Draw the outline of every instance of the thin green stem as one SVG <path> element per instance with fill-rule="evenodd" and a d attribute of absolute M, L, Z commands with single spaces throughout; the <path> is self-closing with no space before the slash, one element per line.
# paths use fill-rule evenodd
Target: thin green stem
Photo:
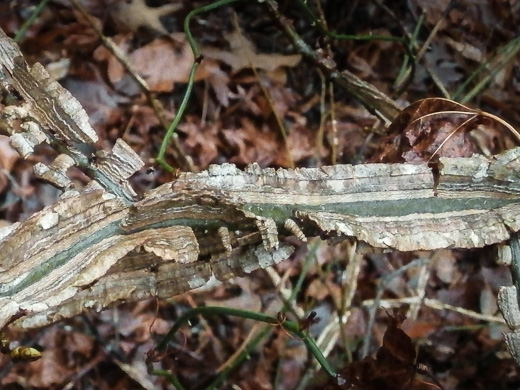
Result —
<path fill-rule="evenodd" d="M 360 35 L 355 35 L 341 34 L 327 29 L 317 16 L 313 12 L 308 5 L 306 1 L 298 0 L 298 4 L 301 8 L 305 12 L 307 16 L 311 21 L 311 25 L 317 28 L 320 32 L 329 37 L 333 39 L 344 40 L 352 40 L 356 41 L 371 40 L 394 41 L 403 43 L 403 44 L 407 41 L 403 38 L 398 37 L 383 35 L 372 34 Z"/>
<path fill-rule="evenodd" d="M 205 390 L 214 390 L 218 388 L 225 380 L 231 373 L 231 372 L 243 362 L 250 357 L 251 354 L 262 341 L 272 332 L 273 328 L 270 326 L 265 326 L 247 345 L 235 358 L 231 364 L 227 365 L 225 369 L 221 371 L 219 375 L 215 379 Z"/>
<path fill-rule="evenodd" d="M 309 247 L 309 252 L 306 257 L 301 271 L 298 279 L 296 282 L 294 287 L 288 300 L 291 304 L 296 299 L 296 295 L 301 291 L 303 284 L 316 258 L 316 253 L 320 244 L 320 241 L 316 241 L 311 245 Z"/>
<path fill-rule="evenodd" d="M 214 3 L 192 10 L 186 17 L 184 21 L 184 31 L 189 44 L 195 59 L 194 63 L 191 70 L 186 91 L 176 116 L 170 125 L 164 138 L 161 144 L 159 152 L 156 159 L 159 164 L 165 169 L 171 173 L 174 169 L 164 160 L 165 152 L 173 136 L 177 136 L 175 131 L 186 109 L 193 87 L 196 71 L 202 59 L 198 46 L 190 30 L 190 23 L 193 18 L 198 15 L 235 2 L 241 1 L 243 0 L 221 0 Z"/>
<path fill-rule="evenodd" d="M 180 382 L 176 375 L 172 374 L 170 371 L 166 370 L 152 370 L 152 375 L 164 377 L 174 386 L 176 390 L 186 390 L 184 386 Z"/>
<path fill-rule="evenodd" d="M 18 31 L 15 36 L 13 40 L 18 43 L 23 37 L 27 31 L 30 27 L 35 21 L 46 6 L 49 1 L 50 0 L 42 0 L 31 15 L 24 23 L 20 29 Z"/>
<path fill-rule="evenodd" d="M 335 377 L 335 373 L 312 338 L 305 332 L 301 330 L 298 322 L 288 321 L 282 321 L 266 314 L 250 311 L 226 307 L 213 307 L 199 307 L 191 310 L 183 314 L 174 324 L 168 333 L 156 347 L 157 353 L 164 353 L 168 345 L 180 328 L 187 323 L 194 317 L 198 315 L 203 315 L 207 316 L 216 315 L 225 315 L 249 319 L 271 325 L 279 326 L 302 340 L 305 344 L 309 351 L 328 374 Z M 237 360 L 243 361 L 251 352 L 254 348 L 272 329 L 272 327 L 267 327 L 257 335 L 243 352 L 238 356 Z M 233 364 L 224 370 L 225 376 L 220 375 L 209 388 L 212 389 L 217 387 L 237 364 Z M 160 375 L 164 376 L 162 371 L 158 370 L 152 370 L 152 374 Z"/>
<path fill-rule="evenodd" d="M 186 110 L 193 86 L 195 77 L 196 71 L 200 63 L 200 61 L 196 58 L 191 70 L 188 83 L 187 88 L 182 101 L 180 105 L 176 116 L 170 125 L 165 136 L 164 137 L 159 150 L 156 160 L 161 166 L 169 172 L 173 172 L 174 169 L 168 164 L 164 158 L 167 148 L 171 141 L 172 137 L 177 136 L 175 130 L 183 116 L 185 110 Z"/>
<path fill-rule="evenodd" d="M 411 71 L 413 69 L 408 67 L 408 63 L 412 58 L 407 55 L 404 59 L 401 67 L 394 83 L 394 88 L 398 91 L 395 95 L 399 96 L 410 79 L 411 81 L 412 73 Z M 424 23 L 425 15 L 421 14 L 418 20 L 415 28 L 410 37 L 410 46 L 414 48 L 417 43 L 418 37 L 420 30 Z M 417 56 L 414 60 L 418 61 Z"/>
<path fill-rule="evenodd" d="M 209 316 L 214 315 L 230 315 L 249 319 L 274 325 L 279 324 L 276 319 L 261 313 L 244 311 L 232 308 L 211 306 L 209 307 L 198 307 L 188 311 L 181 316 L 175 323 L 167 334 L 157 346 L 156 349 L 160 352 L 165 351 L 168 344 L 183 325 L 189 322 L 189 320 L 199 315 L 205 315 Z M 247 313 L 246 317 L 241 313 Z"/>

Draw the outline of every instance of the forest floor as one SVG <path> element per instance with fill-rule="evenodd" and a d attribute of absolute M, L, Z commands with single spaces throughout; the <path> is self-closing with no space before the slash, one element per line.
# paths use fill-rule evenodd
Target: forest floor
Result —
<path fill-rule="evenodd" d="M 191 21 L 191 32 L 203 55 L 189 104 L 176 132 L 181 152 L 168 148 L 166 159 L 174 168 L 202 170 L 213 164 L 232 162 L 241 168 L 256 161 L 263 167 L 303 167 L 370 162 L 423 162 L 434 156 L 470 156 L 474 153 L 496 154 L 516 144 L 512 135 L 496 120 L 480 120 L 459 127 L 478 109 L 492 114 L 520 129 L 520 0 L 412 0 L 386 1 L 282 0 L 278 2 L 280 13 L 291 21 L 291 27 L 317 53 L 339 71 L 346 70 L 378 88 L 403 108 L 423 98 L 445 98 L 466 104 L 469 108 L 434 117 L 424 135 L 412 126 L 391 126 L 326 76 L 314 62 L 303 57 L 285 35 L 263 1 L 240 1 L 200 14 Z M 331 246 L 318 240 L 299 246 L 292 258 L 277 266 L 274 273 L 259 271 L 208 291 L 185 294 L 165 303 L 152 300 L 123 305 L 98 313 L 89 313 L 31 333 L 9 332 L 9 336 L 43 351 L 43 358 L 31 363 L 15 363 L 0 355 L 0 388 L 5 389 L 172 389 L 167 379 L 147 373 L 146 356 L 182 313 L 201 305 L 219 305 L 276 314 L 281 310 L 297 313 L 317 312 L 318 321 L 310 321 L 309 333 L 327 347 L 327 359 L 336 371 L 359 375 L 364 342 L 373 354 L 381 345 L 385 331 L 393 346 L 392 359 L 407 355 L 399 368 L 382 362 L 369 367 L 369 375 L 383 378 L 379 389 L 520 389 L 520 370 L 505 347 L 502 334 L 508 331 L 496 306 L 497 288 L 512 283 L 508 268 L 496 264 L 495 248 L 405 253 L 368 250 L 354 275 L 344 273 L 352 259 L 352 242 Z M 96 27 L 109 37 L 148 84 L 150 94 L 160 99 L 167 124 L 175 117 L 185 92 L 194 57 L 182 26 L 187 13 L 210 2 L 143 0 L 80 0 L 91 21 L 70 0 L 51 0 L 20 38 L 19 44 L 29 63 L 39 62 L 81 102 L 99 136 L 100 144 L 108 147 L 121 137 L 145 160 L 146 167 L 132 178 L 135 188 L 142 192 L 172 180 L 174 176 L 155 162 L 166 128 L 129 72 L 103 44 L 95 31 Z M 263 325 L 230 317 L 201 318 L 184 329 L 155 365 L 176 374 L 187 390 L 205 389 L 217 378 L 223 378 L 222 389 L 340 389 L 310 359 L 303 342 L 274 325 L 265 331 Z M 51 162 L 54 155 L 48 146 L 24 161 L 10 146 L 7 135 L 0 138 L 0 217 L 7 222 L 21 221 L 58 199 L 59 191 L 35 179 L 31 169 L 36 161 Z M 0 3 L 0 27 L 13 38 L 41 2 L 29 0 L 5 0 Z M 261 332 L 266 333 L 239 366 L 232 358 Z M 454 103 L 441 99 L 426 101 L 425 111 L 453 111 Z M 399 333 L 391 308 L 407 304 L 407 320 L 400 326 L 406 335 Z M 381 294 L 381 305 L 369 330 L 369 318 L 377 292 Z M 355 277 L 357 285 L 348 308 L 342 305 Z M 284 292 L 294 296 L 288 307 L 282 298 Z M 376 388 L 367 382 L 354 387 L 360 390 Z M 324 29 L 349 36 L 326 36 Z M 421 374 L 423 365 L 431 372 L 431 376 Z M 398 271 L 415 260 L 417 265 Z M 410 353 L 407 334 L 414 343 Z"/>

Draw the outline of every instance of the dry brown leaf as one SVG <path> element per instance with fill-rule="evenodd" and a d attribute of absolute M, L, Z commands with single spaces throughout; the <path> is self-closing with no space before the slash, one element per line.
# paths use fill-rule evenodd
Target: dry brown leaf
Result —
<path fill-rule="evenodd" d="M 183 34 L 171 34 L 175 39 L 176 45 L 170 40 L 161 38 L 154 40 L 146 45 L 130 53 L 127 39 L 121 35 L 114 37 L 122 53 L 127 55 L 134 68 L 147 82 L 150 89 L 155 92 L 171 92 L 174 88 L 176 83 L 184 84 L 188 82 L 194 59 L 191 49 Z M 200 65 L 196 74 L 195 81 L 207 80 L 214 91 L 219 103 L 225 106 L 229 106 L 229 98 L 232 94 L 228 87 L 229 79 L 228 75 L 220 69 L 219 65 L 215 60 L 205 59 Z M 126 94 L 134 94 L 125 80 L 128 76 L 120 62 L 104 47 L 99 47 L 95 52 L 94 56 L 99 61 L 108 61 L 107 72 L 110 83 L 123 89 Z"/>
<path fill-rule="evenodd" d="M 104 80 L 96 76 L 96 79 L 89 80 L 85 80 L 73 78 L 68 78 L 63 82 L 63 86 L 68 90 L 79 100 L 89 116 L 90 123 L 101 135 L 101 130 L 108 124 L 112 123 L 120 117 L 121 113 L 120 103 L 124 103 L 125 99 L 115 93 L 112 89 L 108 88 Z"/>
<path fill-rule="evenodd" d="M 229 99 L 232 94 L 228 86 L 230 80 L 227 74 L 221 70 L 218 63 L 222 62 L 232 67 L 233 73 L 251 67 L 269 72 L 275 81 L 285 81 L 286 76 L 281 68 L 287 66 L 292 67 L 298 64 L 301 59 L 300 55 L 256 54 L 253 44 L 244 37 L 238 29 L 233 32 L 225 35 L 230 45 L 229 51 L 211 47 L 205 47 L 201 49 L 204 59 L 198 69 L 195 80 L 207 80 L 211 86 L 219 103 L 225 107 L 229 106 Z M 172 92 L 176 83 L 187 83 L 193 65 L 194 57 L 191 49 L 183 34 L 170 34 L 178 45 L 173 45 L 171 39 L 157 39 L 130 53 L 127 41 L 124 37 L 118 35 L 114 38 L 123 54 L 127 54 L 136 71 L 146 80 L 150 89 L 155 92 Z M 116 58 L 102 48 L 98 48 L 93 56 L 100 61 L 108 60 L 107 70 L 109 79 L 114 85 L 125 84 L 125 70 Z M 130 90 L 125 90 L 127 94 L 132 94 Z"/>
<path fill-rule="evenodd" d="M 468 157 L 475 153 L 489 152 L 496 155 L 504 150 L 504 144 L 512 141 L 513 136 L 520 140 L 520 134 L 508 123 L 496 116 L 479 110 L 472 109 L 454 101 L 442 98 L 428 98 L 414 102 L 403 110 L 387 129 L 388 141 L 382 144 L 384 149 L 381 153 L 380 160 L 387 162 L 397 162 L 403 159 L 407 162 L 422 162 L 429 161 L 433 157 L 447 156 L 452 157 Z"/>
<path fill-rule="evenodd" d="M 464 82 L 463 78 L 464 74 L 460 69 L 460 65 L 448 54 L 453 49 L 444 41 L 434 41 L 430 46 L 429 50 L 423 55 L 430 71 L 426 72 L 422 69 L 415 77 L 415 83 L 427 83 L 431 76 L 430 72 L 436 75 L 439 81 L 448 89 L 455 88 L 460 84 Z"/>
<path fill-rule="evenodd" d="M 265 127 L 261 129 L 257 128 L 253 122 L 246 118 L 241 118 L 242 129 L 226 129 L 222 130 L 222 134 L 232 150 L 235 156 L 230 159 L 230 162 L 240 165 L 245 165 L 257 162 L 262 166 L 267 166 L 273 163 L 280 153 L 280 144 L 275 133 L 269 130 Z"/>
<path fill-rule="evenodd" d="M 215 93 L 216 98 L 222 106 L 227 107 L 229 106 L 229 98 L 234 95 L 229 88 L 230 77 L 225 72 L 221 70 L 217 61 L 205 58 L 202 62 L 197 70 L 196 76 L 196 80 L 207 80 L 207 81 Z"/>
<path fill-rule="evenodd" d="M 300 161 L 305 159 L 313 155 L 312 142 L 313 142 L 312 135 L 308 130 L 308 128 L 304 128 L 300 126 L 293 126 L 290 130 L 287 140 L 287 145 L 289 145 L 291 152 L 291 156 L 294 161 Z M 288 159 L 287 153 L 280 153 L 276 161 L 276 165 L 285 166 L 290 166 L 291 163 Z"/>
<path fill-rule="evenodd" d="M 184 143 L 187 153 L 194 158 L 194 162 L 200 167 L 206 169 L 210 163 L 214 163 L 219 154 L 218 148 L 220 144 L 219 135 L 222 124 L 217 122 L 217 123 L 208 124 L 207 126 L 201 126 L 200 121 L 197 119 L 188 117 L 185 123 L 181 123 L 179 126 L 179 131 L 186 135 Z"/>
<path fill-rule="evenodd" d="M 118 83 L 125 75 L 125 71 L 123 66 L 112 54 L 105 46 L 101 45 L 93 52 L 93 57 L 96 61 L 103 62 L 107 61 L 107 73 L 109 81 L 114 85 Z M 129 45 L 127 37 L 123 35 L 118 35 L 113 38 L 114 44 L 118 46 L 119 51 L 124 55 L 127 55 L 129 50 Z"/>
<path fill-rule="evenodd" d="M 168 92 L 172 91 L 176 82 L 187 83 L 194 59 L 192 52 L 188 44 L 185 42 L 178 48 L 174 48 L 171 41 L 164 39 L 157 39 L 134 51 L 129 57 L 131 62 L 139 73 L 147 82 L 151 90 L 157 92 Z"/>
<path fill-rule="evenodd" d="M 315 279 L 310 282 L 306 290 L 306 296 L 312 298 L 316 301 L 320 302 L 329 296 L 332 289 L 334 286 L 334 292 L 338 292 L 337 286 L 331 284 L 330 286 L 326 283 L 331 281 L 328 280 Z"/>
<path fill-rule="evenodd" d="M 214 59 L 222 62 L 228 65 L 232 68 L 232 72 L 236 73 L 244 69 L 254 68 L 271 72 L 276 70 L 281 67 L 294 67 L 301 61 L 301 55 L 262 54 L 256 53 L 256 49 L 252 43 L 238 29 L 224 35 L 230 47 L 229 51 L 224 50 L 212 47 L 202 47 L 201 51 L 204 57 Z"/>
<path fill-rule="evenodd" d="M 160 19 L 161 17 L 180 10 L 183 6 L 182 2 L 169 4 L 158 7 L 150 7 L 146 5 L 145 0 L 132 0 L 129 3 L 123 0 L 110 6 L 109 10 L 109 14 L 116 25 L 121 32 L 130 31 L 135 32 L 140 28 L 144 28 L 163 35 L 169 35 L 169 31 L 164 27 Z"/>
<path fill-rule="evenodd" d="M 406 318 L 403 314 L 406 308 L 396 309 L 389 317 L 389 323 L 383 338 L 383 344 L 378 350 L 375 358 L 368 356 L 362 360 L 354 362 L 346 366 L 341 373 L 344 383 L 338 384 L 336 378 L 332 379 L 325 390 L 344 389 L 373 390 L 385 389 L 390 390 L 400 390 L 404 389 L 415 390 L 441 390 L 435 383 L 421 381 L 417 376 L 418 367 L 415 363 L 416 351 L 411 339 L 400 327 Z"/>

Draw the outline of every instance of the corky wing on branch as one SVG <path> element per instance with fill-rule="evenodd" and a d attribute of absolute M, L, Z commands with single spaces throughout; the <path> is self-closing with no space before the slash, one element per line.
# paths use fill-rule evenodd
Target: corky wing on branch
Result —
<path fill-rule="evenodd" d="M 168 199 L 161 199 L 160 188 L 149 197 L 159 197 L 160 203 L 143 206 L 135 202 L 137 196 L 126 180 L 144 164 L 133 150 L 119 138 L 111 152 L 97 150 L 97 135 L 88 123 L 88 116 L 77 100 L 50 77 L 40 64 L 28 66 L 16 44 L 0 30 L 0 83 L 11 99 L 1 113 L 0 126 L 11 135 L 11 143 L 24 158 L 30 155 L 38 143 L 47 142 L 60 153 L 51 165 L 37 164 L 34 169 L 37 176 L 67 191 L 59 203 L 44 210 L 21 224 L 14 224 L 2 230 L 0 265 L 0 328 L 12 318 L 26 312 L 23 326 L 39 326 L 72 316 L 92 307 L 100 309 L 114 302 L 143 299 L 150 296 L 169 297 L 205 284 L 212 276 L 223 279 L 249 272 L 261 266 L 265 267 L 288 257 L 293 249 L 286 245 L 267 245 L 257 248 L 253 243 L 261 242 L 265 228 L 261 218 L 247 217 L 233 205 L 213 204 L 215 198 L 193 197 L 187 200 L 171 196 L 171 189 L 167 186 Z M 75 164 L 94 180 L 81 193 L 73 189 L 66 170 Z M 132 210 L 141 209 L 152 216 L 125 221 Z M 241 233 L 228 233 L 226 222 L 241 226 Z M 214 238 L 210 234 L 200 242 L 195 235 L 204 236 L 205 231 L 215 225 Z M 188 226 L 190 218 L 195 218 L 198 232 Z M 167 226 L 158 226 L 166 211 Z"/>
<path fill-rule="evenodd" d="M 174 191 L 221 190 L 229 201 L 242 205 L 243 209 L 266 218 L 272 218 L 282 232 L 286 220 L 291 218 L 298 222 L 308 236 L 317 233 L 333 236 L 355 237 L 379 248 L 393 248 L 404 251 L 450 248 L 476 248 L 508 240 L 511 231 L 519 231 L 520 149 L 513 149 L 491 160 L 479 155 L 468 158 L 441 158 L 440 174 L 436 174 L 425 164 L 370 164 L 330 166 L 315 169 L 303 168 L 292 170 L 261 169 L 255 164 L 242 171 L 229 164 L 211 167 L 208 171 L 196 174 L 184 173 L 173 184 Z"/>
<path fill-rule="evenodd" d="M 100 190 L 64 199 L 36 214 L 23 223 L 14 224 L 0 231 L 0 328 L 12 319 L 23 314 L 17 323 L 23 327 L 38 327 L 70 317 L 89 309 L 101 309 L 118 302 L 139 300 L 151 297 L 167 298 L 204 285 L 213 277 L 223 280 L 248 273 L 260 267 L 267 267 L 289 257 L 293 249 L 285 244 L 264 248 L 259 227 L 259 219 L 229 203 L 217 193 L 200 192 L 199 196 L 172 193 L 170 183 L 151 192 L 141 201 L 129 206 L 119 198 Z M 229 231 L 228 227 L 240 226 L 240 230 Z"/>
<path fill-rule="evenodd" d="M 77 314 L 89 308 L 101 309 L 113 303 L 138 300 L 152 296 L 168 297 L 200 286 L 213 276 L 224 279 L 279 262 L 290 255 L 292 248 L 281 241 L 285 236 L 357 237 L 377 247 L 413 250 L 451 247 L 474 248 L 501 242 L 508 239 L 512 231 L 518 231 L 519 191 L 518 169 L 520 149 L 514 149 L 490 161 L 483 157 L 442 159 L 442 166 L 437 177 L 427 165 L 383 164 L 349 165 L 291 170 L 260 169 L 256 164 L 242 171 L 230 164 L 215 166 L 199 174 L 184 173 L 174 183 L 162 185 L 131 205 L 103 191 L 97 191 L 66 199 L 3 232 L 0 248 L 0 326 L 23 311 L 27 315 L 17 323 L 24 327 L 37 327 Z"/>
<path fill-rule="evenodd" d="M 89 123 L 87 114 L 78 101 L 56 81 L 52 80 L 43 66 L 38 63 L 29 68 L 17 45 L 0 29 L 0 79 L 2 87 L 9 93 L 14 90 L 21 97 L 22 101 L 4 108 L 0 120 L 0 127 L 11 135 L 11 143 L 24 158 L 33 153 L 35 146 L 43 142 L 51 144 L 60 154 L 49 166 L 39 163 L 35 167 L 36 175 L 62 189 L 71 190 L 72 184 L 66 173 L 67 169 L 75 165 L 96 181 L 90 184 L 94 188 L 102 188 L 130 202 L 137 196 L 127 181 L 129 177 L 144 165 L 141 159 L 123 140 L 119 139 L 111 152 L 100 150 L 96 145 L 98 137 Z M 16 125 L 15 120 L 22 120 L 22 125 Z"/>

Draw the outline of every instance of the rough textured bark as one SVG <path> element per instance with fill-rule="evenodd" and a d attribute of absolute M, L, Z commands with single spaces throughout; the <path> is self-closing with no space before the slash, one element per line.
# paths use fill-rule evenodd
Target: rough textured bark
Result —
<path fill-rule="evenodd" d="M 10 133 L 12 143 L 24 157 L 39 143 L 48 142 L 61 153 L 52 164 L 35 166 L 38 175 L 65 190 L 62 200 L 20 223 L 0 229 L 0 328 L 16 318 L 16 325 L 27 328 L 43 326 L 89 309 L 99 310 L 112 304 L 155 296 L 165 298 L 202 286 L 213 278 L 222 280 L 272 265 L 289 257 L 293 250 L 283 239 L 293 235 L 304 241 L 309 236 L 332 238 L 356 238 L 376 247 L 407 251 L 446 248 L 474 248 L 503 243 L 512 238 L 511 250 L 501 250 L 509 259 L 516 285 L 520 279 L 520 247 L 515 233 L 520 230 L 519 165 L 520 149 L 513 149 L 492 159 L 476 156 L 469 158 L 442 158 L 437 172 L 424 165 L 396 164 L 349 165 L 291 170 L 261 169 L 255 164 L 242 171 L 230 164 L 215 166 L 204 172 L 180 174 L 176 180 L 138 197 L 126 180 L 143 165 L 138 156 L 120 139 L 110 152 L 99 150 L 95 143 L 97 138 L 78 102 L 49 77 L 40 65 L 28 67 L 16 46 L 0 31 L 0 79 L 4 90 L 16 90 L 15 102 L 1 111 L 0 126 Z M 518 360 L 520 326 L 517 285 L 502 289 L 499 300 L 507 322 L 515 332 L 505 338 L 513 354 Z M 65 173 L 72 164 L 83 170 L 93 179 L 86 189 L 75 189 Z"/>
<path fill-rule="evenodd" d="M 514 149 L 492 161 L 481 156 L 465 159 L 442 158 L 442 167 L 437 177 L 426 165 L 388 164 L 349 165 L 291 170 L 260 169 L 256 164 L 243 171 L 230 164 L 216 166 L 197 174 L 185 173 L 172 183 L 166 184 L 145 194 L 141 200 L 129 204 L 104 190 L 97 190 L 66 198 L 23 222 L 4 229 L 0 243 L 0 322 L 4 324 L 23 309 L 27 315 L 18 322 L 25 327 L 41 326 L 79 313 L 88 308 L 100 309 L 115 302 L 141 299 L 152 296 L 167 297 L 201 286 L 213 276 L 224 279 L 281 261 L 290 255 L 292 249 L 278 240 L 301 232 L 304 236 L 353 237 L 376 247 L 413 251 L 454 247 L 472 248 L 499 243 L 509 239 L 511 232 L 519 231 L 517 185 L 504 176 L 518 161 L 520 149 Z M 287 229 L 287 221 L 292 221 L 293 228 Z"/>

